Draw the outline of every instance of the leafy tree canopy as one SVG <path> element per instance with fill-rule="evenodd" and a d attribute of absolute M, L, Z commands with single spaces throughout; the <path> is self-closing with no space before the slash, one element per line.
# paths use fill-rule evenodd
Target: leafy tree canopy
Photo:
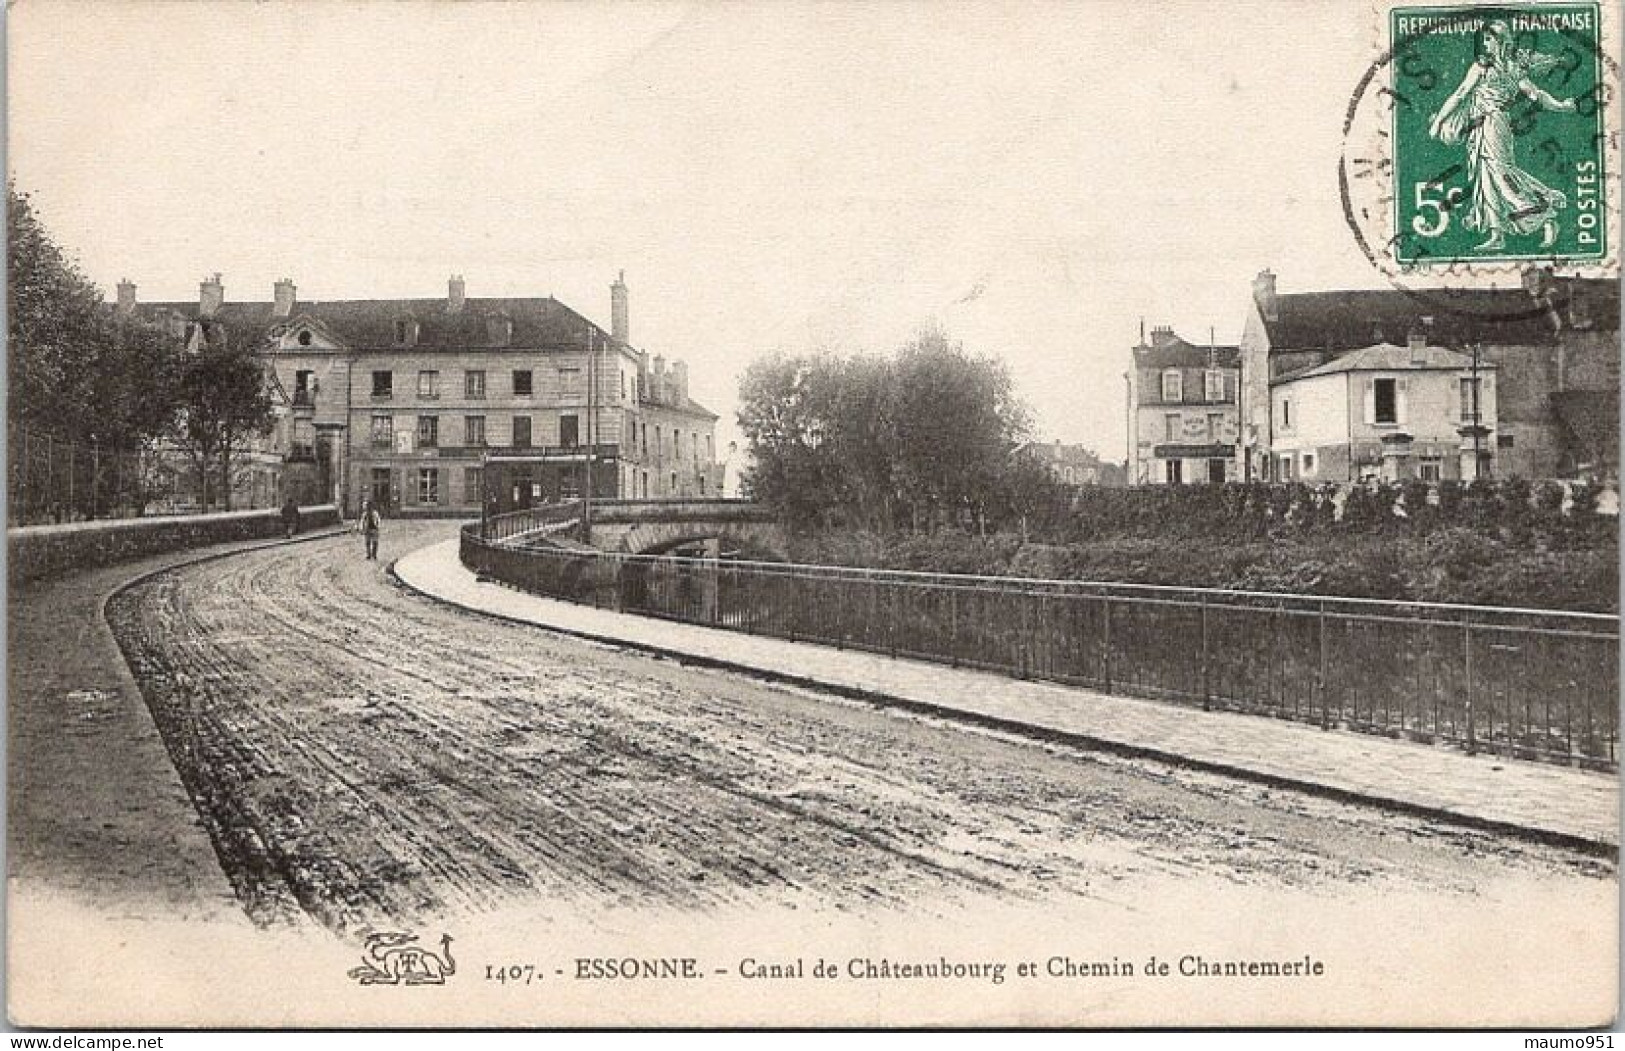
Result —
<path fill-rule="evenodd" d="M 176 406 L 174 380 L 177 349 L 162 332 L 129 319 L 120 320 L 41 223 L 28 196 L 8 185 L 9 420 L 29 430 L 88 445 L 93 443 L 112 448 L 133 448 L 145 439 L 163 433 L 173 424 Z"/>
<path fill-rule="evenodd" d="M 939 330 L 926 330 L 892 355 L 776 354 L 753 362 L 741 381 L 739 421 L 755 463 L 746 483 L 751 493 L 794 524 L 844 524 L 882 530 L 903 526 L 927 529 L 946 522 L 997 525 L 1047 497 L 1044 472 L 1011 453 L 1030 433 L 1030 415 L 1015 393 L 1008 371 L 999 359 L 970 353 Z"/>

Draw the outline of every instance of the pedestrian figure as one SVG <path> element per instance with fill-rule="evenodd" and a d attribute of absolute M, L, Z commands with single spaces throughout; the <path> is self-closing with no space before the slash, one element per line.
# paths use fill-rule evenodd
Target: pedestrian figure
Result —
<path fill-rule="evenodd" d="M 364 501 L 356 529 L 364 535 L 367 560 L 376 560 L 381 524 L 381 515 L 374 504 Z"/>
<path fill-rule="evenodd" d="M 281 516 L 284 526 L 286 537 L 290 539 L 298 532 L 299 524 L 299 512 L 297 503 L 292 495 L 288 495 L 281 509 Z"/>

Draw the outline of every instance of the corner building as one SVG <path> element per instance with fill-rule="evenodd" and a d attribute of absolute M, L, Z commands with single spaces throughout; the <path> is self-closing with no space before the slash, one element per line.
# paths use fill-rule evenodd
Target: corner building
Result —
<path fill-rule="evenodd" d="M 1243 477 L 1249 480 L 1281 480 L 1307 476 L 1339 479 L 1400 470 L 1399 477 L 1473 478 L 1479 474 L 1538 479 L 1586 476 L 1618 478 L 1621 290 L 1618 281 L 1563 276 L 1532 266 L 1515 286 L 1503 288 L 1278 292 L 1276 274 L 1266 269 L 1254 279 L 1240 344 Z M 1417 443 L 1412 456 L 1394 460 L 1392 444 L 1381 454 L 1363 450 L 1359 433 L 1340 461 L 1320 457 L 1304 472 L 1302 434 L 1283 418 L 1279 387 L 1349 355 L 1358 359 L 1344 368 L 1396 386 L 1417 378 L 1410 358 L 1391 349 L 1418 342 L 1432 349 L 1424 384 L 1454 371 L 1453 381 L 1470 385 L 1474 353 L 1485 400 L 1494 399 L 1493 432 L 1479 438 L 1477 463 L 1445 447 L 1442 437 L 1431 450 Z M 1432 403 L 1436 421 L 1443 421 L 1452 401 L 1440 397 Z M 1293 407 L 1306 425 L 1315 407 Z M 1378 357 L 1392 367 L 1383 375 L 1371 365 Z M 1463 449 L 1474 449 L 1471 438 L 1457 443 Z"/>
<path fill-rule="evenodd" d="M 1239 359 L 1237 346 L 1199 346 L 1186 341 L 1165 325 L 1152 329 L 1150 343 L 1142 342 L 1133 349 L 1133 368 L 1129 374 L 1129 396 L 1133 413 L 1128 485 L 1168 485 L 1222 483 L 1234 479 L 1234 461 L 1238 438 L 1237 398 L 1239 382 Z"/>
<path fill-rule="evenodd" d="M 721 495 L 721 468 L 715 460 L 715 414 L 689 398 L 687 367 L 631 345 L 627 286 L 621 277 L 611 287 L 612 328 L 608 333 L 554 298 L 469 298 L 461 275 L 451 277 L 444 298 L 354 300 L 300 303 L 292 280 L 276 281 L 271 302 L 226 302 L 218 278 L 204 283 L 198 304 L 159 303 L 142 308 L 158 316 L 212 317 L 265 355 L 292 403 L 290 447 L 313 463 L 310 498 L 334 500 L 351 513 L 368 497 L 393 514 L 478 514 L 483 501 L 494 512 L 577 498 L 590 488 L 596 498 L 679 498 Z"/>

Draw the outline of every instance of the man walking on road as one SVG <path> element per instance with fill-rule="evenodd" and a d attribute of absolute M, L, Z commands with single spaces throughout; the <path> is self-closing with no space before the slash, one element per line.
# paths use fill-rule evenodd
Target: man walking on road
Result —
<path fill-rule="evenodd" d="M 286 537 L 291 540 L 297 532 L 299 525 L 299 511 L 298 506 L 293 496 L 289 495 L 281 509 L 281 516 L 284 526 Z"/>
<path fill-rule="evenodd" d="M 363 504 L 356 528 L 364 535 L 367 560 L 376 560 L 381 524 L 381 516 L 375 505 L 368 501 Z"/>

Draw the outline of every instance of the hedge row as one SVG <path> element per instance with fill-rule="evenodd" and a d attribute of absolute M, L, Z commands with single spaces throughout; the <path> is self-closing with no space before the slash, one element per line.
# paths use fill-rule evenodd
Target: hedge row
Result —
<path fill-rule="evenodd" d="M 1328 484 L 1241 484 L 1082 489 L 1067 510 L 1032 523 L 1036 531 L 1062 543 L 1106 537 L 1165 536 L 1262 536 L 1282 533 L 1420 531 L 1458 527 L 1513 531 L 1615 528 L 1619 495 L 1611 486 L 1579 482 L 1539 482 L 1511 479 L 1429 483 L 1425 482 Z"/>

